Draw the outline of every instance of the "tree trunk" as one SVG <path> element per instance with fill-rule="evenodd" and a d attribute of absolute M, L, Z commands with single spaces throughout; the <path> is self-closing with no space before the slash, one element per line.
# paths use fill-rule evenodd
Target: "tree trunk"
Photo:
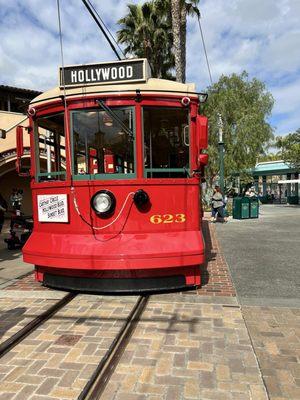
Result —
<path fill-rule="evenodd" d="M 173 42 L 175 61 L 176 81 L 181 82 L 183 82 L 182 59 L 181 54 L 182 47 L 181 40 L 182 37 L 180 32 L 181 10 L 180 3 L 182 2 L 179 0 L 171 0 L 172 27 L 173 35 Z"/>
<path fill-rule="evenodd" d="M 185 2 L 182 3 L 180 14 L 180 26 L 181 46 L 181 53 L 180 51 L 181 57 L 181 62 L 182 78 L 182 82 L 185 83 L 186 79 L 186 39 L 187 19 L 187 12 L 185 4 Z"/>

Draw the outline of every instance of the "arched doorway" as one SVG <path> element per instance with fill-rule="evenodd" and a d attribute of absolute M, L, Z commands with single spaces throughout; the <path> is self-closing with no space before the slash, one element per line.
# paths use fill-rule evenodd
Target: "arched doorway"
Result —
<path fill-rule="evenodd" d="M 10 197 L 12 193 L 13 189 L 18 189 L 23 191 L 23 198 L 21 211 L 27 215 L 32 215 L 32 203 L 30 185 L 30 177 L 20 177 L 17 173 L 15 169 L 15 157 L 9 160 L 4 160 L 7 162 L 0 164 L 0 191 L 2 195 L 7 202 L 9 211 L 13 209 L 10 202 Z M 26 165 L 29 165 L 29 157 L 24 159 L 26 160 Z M 6 216 L 10 216 L 10 212 L 8 212 Z"/>

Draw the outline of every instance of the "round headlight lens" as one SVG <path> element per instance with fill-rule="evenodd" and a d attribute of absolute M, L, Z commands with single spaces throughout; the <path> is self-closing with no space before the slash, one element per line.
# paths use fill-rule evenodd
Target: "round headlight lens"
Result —
<path fill-rule="evenodd" d="M 113 194 L 111 192 L 107 191 L 99 191 L 92 197 L 91 201 L 91 205 L 95 212 L 96 212 L 103 215 L 112 213 L 114 209 L 115 205 L 115 198 Z"/>
<path fill-rule="evenodd" d="M 107 194 L 103 193 L 96 196 L 95 197 L 93 201 L 94 208 L 100 213 L 106 212 L 110 209 L 111 205 L 111 200 L 109 196 Z"/>

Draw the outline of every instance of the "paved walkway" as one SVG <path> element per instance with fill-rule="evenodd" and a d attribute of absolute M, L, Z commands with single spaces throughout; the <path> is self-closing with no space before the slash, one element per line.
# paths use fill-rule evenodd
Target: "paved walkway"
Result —
<path fill-rule="evenodd" d="M 271 307 L 243 307 L 242 312 L 252 340 L 255 351 L 257 355 L 265 384 L 269 394 L 270 399 L 277 400 L 293 400 L 300 399 L 300 309 Z"/>
<path fill-rule="evenodd" d="M 7 339 L 20 330 L 33 319 L 49 308 L 56 300 L 45 298 L 47 299 L 35 298 L 26 298 L 24 295 L 21 302 L 20 299 L 20 291 L 13 298 L 9 297 L 0 298 L 0 344 Z"/>
<path fill-rule="evenodd" d="M 300 273 L 299 265 L 300 255 L 300 206 L 263 205 L 261 211 L 259 219 L 241 220 L 232 220 L 227 224 L 216 224 L 215 228 L 232 276 L 237 293 L 238 300 L 242 307 L 242 313 L 252 341 L 253 347 L 258 359 L 262 374 L 270 399 L 275 400 L 292 400 L 300 399 Z"/>
<path fill-rule="evenodd" d="M 222 305 L 202 304 L 200 296 L 196 302 L 190 303 L 188 299 L 173 296 L 163 300 L 158 296 L 153 296 L 132 338 L 111 379 L 113 383 L 108 385 L 104 393 L 103 399 L 110 400 L 134 400 L 217 399 L 223 400 L 232 399 L 245 399 L 265 400 L 267 397 L 255 356 L 251 344 L 239 307 Z"/>
<path fill-rule="evenodd" d="M 12 250 L 7 250 L 7 245 L 4 241 L 4 238 L 7 238 L 9 235 L 9 222 L 7 219 L 3 228 L 2 233 L 0 233 L 0 289 L 4 288 L 11 285 L 12 283 L 17 282 L 20 277 L 25 276 L 33 271 L 33 266 L 29 264 L 23 262 L 22 258 L 22 254 L 20 249 Z"/>
<path fill-rule="evenodd" d="M 221 304 L 208 304 L 208 298 L 177 293 L 170 295 L 156 295 L 152 297 L 115 372 L 102 398 L 111 399 L 152 399 L 178 400 L 185 399 L 267 399 L 263 383 L 251 343 L 241 312 L 234 299 L 229 296 L 227 304 L 220 298 L 213 298 Z M 35 400 L 76 399 L 134 304 L 135 297 L 112 297 L 80 295 L 0 360 L 0 399 L 22 399 Z M 0 307 L 4 310 L 11 309 L 10 322 L 7 327 L 6 337 L 24 325 L 24 313 L 27 318 L 32 318 L 48 304 L 52 304 L 53 300 L 52 291 L 38 292 L 5 291 L 5 298 L 0 299 Z M 20 303 L 14 296 L 18 294 L 22 296 L 23 309 L 20 313 Z M 16 322 L 12 328 L 13 317 Z"/>
<path fill-rule="evenodd" d="M 230 269 L 240 303 L 244 305 L 250 305 L 300 307 L 300 270 L 299 265 L 300 261 L 300 206 L 272 205 L 262 205 L 259 219 L 237 220 L 232 220 L 227 224 L 215 224 L 217 236 Z"/>
<path fill-rule="evenodd" d="M 93 372 L 101 358 L 108 349 L 126 317 L 130 312 L 135 303 L 135 298 L 127 297 L 123 299 L 111 297 L 80 295 L 35 331 L 0 360 L 0 399 L 30 400 L 76 399 Z"/>

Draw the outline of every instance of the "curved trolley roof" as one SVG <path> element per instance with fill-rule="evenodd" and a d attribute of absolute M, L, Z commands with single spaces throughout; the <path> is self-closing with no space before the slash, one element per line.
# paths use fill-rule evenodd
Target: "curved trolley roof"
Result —
<path fill-rule="evenodd" d="M 136 90 L 140 90 L 141 94 L 146 93 L 162 93 L 181 96 L 196 96 L 198 95 L 195 90 L 195 84 L 191 83 L 185 84 L 173 81 L 154 78 L 149 78 L 146 82 L 132 83 L 104 84 L 106 85 L 85 85 L 74 87 L 66 88 L 64 93 L 63 87 L 56 87 L 41 94 L 32 100 L 30 104 L 36 104 L 51 101 L 55 101 L 65 94 L 67 98 L 86 96 L 90 96 L 94 94 L 119 94 L 136 93 Z"/>

